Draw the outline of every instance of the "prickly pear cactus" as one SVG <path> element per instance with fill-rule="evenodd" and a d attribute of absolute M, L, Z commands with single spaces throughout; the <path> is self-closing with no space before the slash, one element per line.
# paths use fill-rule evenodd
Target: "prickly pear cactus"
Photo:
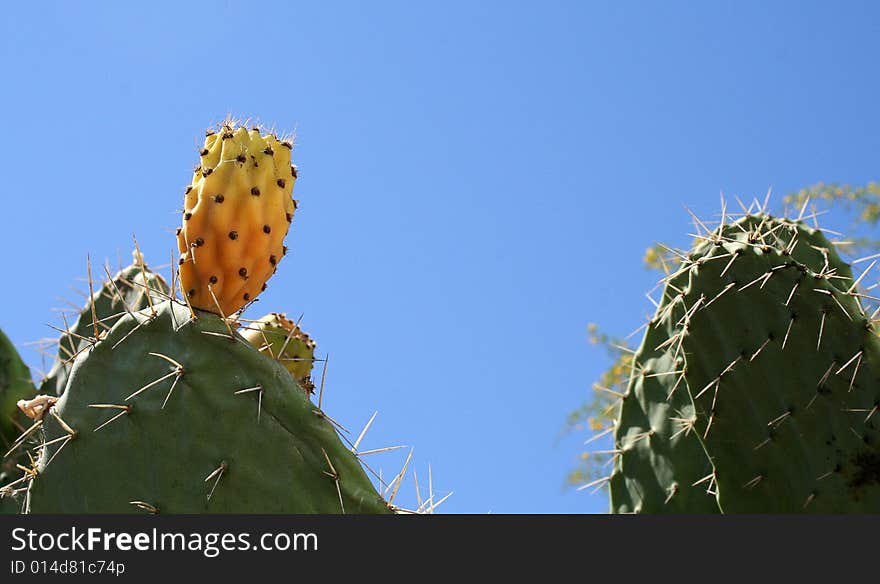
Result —
<path fill-rule="evenodd" d="M 311 379 L 311 375 L 315 358 L 316 343 L 295 323 L 280 313 L 271 313 L 254 322 L 247 324 L 242 333 L 243 337 L 261 352 L 280 362 L 307 393 L 313 393 L 314 385 Z"/>
<path fill-rule="evenodd" d="M 239 313 L 261 292 L 287 250 L 283 244 L 297 205 L 291 196 L 296 170 L 290 163 L 291 143 L 225 122 L 217 132 L 209 132 L 193 182 L 186 192 L 183 225 L 177 233 L 182 302 L 161 278 L 147 269 L 141 256 L 94 294 L 72 328 L 66 321 L 55 365 L 43 385 L 43 394 L 16 402 L 20 421 L 3 462 L 11 474 L 0 483 L 0 506 L 33 513 L 381 513 L 404 512 L 392 505 L 409 458 L 386 502 L 369 479 L 356 451 L 365 430 L 350 449 L 344 445 L 333 420 L 309 400 L 315 342 L 280 313 L 258 321 L 244 321 Z M 251 342 L 237 332 L 240 322 L 255 323 L 244 328 Z"/>
<path fill-rule="evenodd" d="M 264 135 L 257 129 L 248 130 L 229 120 L 217 132 L 209 131 L 191 184 L 186 190 L 182 225 L 177 234 L 180 257 L 180 279 L 182 292 L 196 308 L 228 316 L 250 303 L 266 288 L 266 283 L 287 251 L 284 242 L 296 209 L 296 204 L 291 195 L 297 172 L 291 164 L 292 142 L 279 140 L 272 134 Z"/>
<path fill-rule="evenodd" d="M 76 358 L 65 393 L 42 419 L 44 441 L 35 475 L 29 480 L 28 509 L 35 513 L 115 513 L 138 512 L 187 513 L 388 513 L 389 507 L 373 487 L 355 455 L 343 445 L 331 422 L 310 400 L 280 363 L 260 353 L 214 314 L 198 311 L 194 315 L 181 303 L 168 301 L 119 319 L 103 339 Z"/>
<path fill-rule="evenodd" d="M 5 452 L 12 444 L 28 421 L 17 406 L 18 401 L 34 397 L 35 390 L 28 367 L 24 364 L 14 346 L 5 334 L 0 330 L 0 440 Z M 8 457 L 0 464 L 0 485 L 5 485 L 13 475 L 18 474 L 17 465 L 21 457 Z M 0 493 L 0 513 L 18 513 L 22 505 L 13 497 L 7 497 Z"/>
<path fill-rule="evenodd" d="M 7 336 L 0 329 L 0 434 L 8 441 L 13 434 L 17 435 L 21 432 L 17 427 L 17 401 L 31 397 L 35 394 L 35 390 L 29 369 L 22 360 L 14 346 Z"/>
<path fill-rule="evenodd" d="M 102 335 L 109 331 L 113 324 L 128 311 L 138 311 L 154 303 L 158 303 L 167 298 L 170 292 L 169 287 L 161 275 L 151 271 L 139 253 L 134 251 L 132 265 L 122 269 L 111 278 L 107 278 L 93 294 L 74 323 L 65 323 L 65 330 L 58 340 L 58 350 L 51 370 L 40 386 L 40 392 L 44 394 L 62 395 L 75 357 L 90 345 L 90 339 L 96 336 L 95 325 L 97 324 L 97 334 Z"/>
<path fill-rule="evenodd" d="M 634 360 L 634 367 L 615 432 L 614 470 L 610 478 L 612 512 L 736 512 L 880 512 L 880 346 L 869 296 L 862 293 L 851 272 L 822 233 L 799 222 L 759 215 L 745 217 L 708 233 L 666 281 L 662 300 Z"/>

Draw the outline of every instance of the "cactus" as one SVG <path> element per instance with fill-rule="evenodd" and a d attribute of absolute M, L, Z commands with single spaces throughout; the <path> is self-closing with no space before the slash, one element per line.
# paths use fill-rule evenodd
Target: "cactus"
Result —
<path fill-rule="evenodd" d="M 32 397 L 36 393 L 29 369 L 24 363 L 9 338 L 0 329 L 0 434 L 6 441 L 18 435 L 17 423 L 19 410 L 17 406 L 18 401 Z"/>
<path fill-rule="evenodd" d="M 199 311 L 195 320 L 184 304 L 168 301 L 141 312 L 122 317 L 100 343 L 76 360 L 66 391 L 43 421 L 45 443 L 29 493 L 29 511 L 36 513 L 120 513 L 146 510 L 171 513 L 378 513 L 390 511 L 351 451 L 345 448 L 327 417 L 311 403 L 281 364 L 261 354 L 215 315 Z"/>
<path fill-rule="evenodd" d="M 252 345 L 265 354 L 280 362 L 307 393 L 313 393 L 314 387 L 311 377 L 315 356 L 316 343 L 295 323 L 280 313 L 271 313 L 248 325 L 242 333 L 243 337 Z"/>
<path fill-rule="evenodd" d="M 17 406 L 18 401 L 33 397 L 35 390 L 29 370 L 21 359 L 12 343 L 4 333 L 0 330 L 0 436 L 5 452 L 19 435 L 27 420 Z M 6 484 L 17 471 L 16 466 L 21 461 L 21 457 L 9 457 L 0 467 L 0 485 Z M 20 506 L 12 497 L 0 497 L 0 513 L 18 513 Z"/>
<path fill-rule="evenodd" d="M 297 206 L 291 195 L 297 172 L 291 164 L 292 142 L 279 140 L 272 134 L 262 135 L 258 129 L 248 130 L 228 120 L 219 129 L 219 133 L 209 131 L 191 185 L 186 188 L 182 227 L 177 232 L 180 261 L 181 290 L 193 307 L 227 316 L 231 315 L 253 301 L 266 287 L 266 283 L 287 251 L 283 243 Z"/>
<path fill-rule="evenodd" d="M 800 222 L 760 215 L 749 215 L 707 233 L 683 260 L 679 269 L 666 278 L 662 300 L 637 352 L 615 431 L 614 470 L 609 478 L 612 512 L 674 512 L 880 512 L 880 433 L 878 427 L 880 344 L 866 300 L 851 272 L 822 233 Z"/>
<path fill-rule="evenodd" d="M 184 223 L 177 236 L 181 259 L 178 269 L 184 300 L 158 276 L 147 269 L 141 256 L 94 293 L 72 328 L 66 321 L 54 366 L 42 385 L 44 394 L 35 396 L 33 388 L 6 392 L 0 370 L 0 405 L 7 404 L 21 420 L 3 463 L 12 474 L 0 482 L 0 509 L 40 513 L 387 513 L 403 511 L 392 504 L 406 468 L 401 473 L 388 503 L 376 490 L 356 451 L 363 434 L 354 444 L 344 444 L 334 421 L 309 399 L 315 342 L 279 312 L 258 321 L 244 321 L 240 314 L 265 286 L 287 248 L 282 247 L 296 206 L 290 195 L 297 170 L 290 165 L 291 143 L 225 122 L 218 133 L 208 132 L 200 167 L 186 196 Z M 28 369 L 19 361 L 12 362 L 16 381 Z M 6 342 L 0 342 L 0 365 L 4 364 Z"/>
<path fill-rule="evenodd" d="M 62 395 L 73 361 L 90 343 L 89 339 L 99 337 L 109 331 L 114 322 L 128 311 L 138 311 L 152 304 L 157 303 L 168 297 L 170 290 L 162 276 L 151 271 L 144 261 L 140 252 L 136 250 L 133 254 L 133 264 L 122 269 L 111 278 L 106 270 L 108 278 L 98 290 L 93 293 L 73 325 L 65 328 L 58 340 L 58 350 L 52 368 L 40 385 L 40 392 L 44 394 Z M 89 278 L 91 282 L 91 265 Z"/>

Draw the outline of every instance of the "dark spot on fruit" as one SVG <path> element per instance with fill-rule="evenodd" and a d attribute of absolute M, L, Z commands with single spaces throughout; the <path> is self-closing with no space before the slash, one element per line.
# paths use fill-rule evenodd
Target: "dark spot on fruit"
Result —
<path fill-rule="evenodd" d="M 177 236 L 181 235 L 182 231 L 182 228 L 177 228 L 176 230 L 176 234 Z"/>
<path fill-rule="evenodd" d="M 215 284 L 218 282 L 218 278 L 216 276 L 212 275 L 209 279 L 209 281 L 211 284 Z"/>
<path fill-rule="evenodd" d="M 292 222 L 293 214 L 289 213 L 286 214 L 286 219 L 288 223 L 290 223 Z"/>
<path fill-rule="evenodd" d="M 284 188 L 286 184 L 286 181 L 283 179 L 278 179 L 276 182 L 279 187 Z"/>
<path fill-rule="evenodd" d="M 190 212 L 186 212 L 184 215 L 184 220 L 190 220 L 192 217 L 192 213 Z"/>
<path fill-rule="evenodd" d="M 238 232 L 236 231 L 231 231 L 229 234 L 229 238 L 232 240 L 236 240 L 238 237 Z"/>
<path fill-rule="evenodd" d="M 217 132 L 213 131 L 215 130 L 210 129 L 206 130 L 205 135 L 207 137 L 215 134 Z"/>
<path fill-rule="evenodd" d="M 275 265 L 277 264 L 277 258 L 275 255 L 271 255 L 269 259 L 270 264 L 274 266 Z"/>
<path fill-rule="evenodd" d="M 265 291 L 267 289 L 267 285 L 265 282 L 262 286 L 261 291 Z"/>
<path fill-rule="evenodd" d="M 259 188 L 255 186 L 256 187 L 252 187 L 251 191 L 251 195 L 256 196 L 260 196 L 260 192 Z"/>
<path fill-rule="evenodd" d="M 187 186 L 185 190 L 185 194 L 189 194 L 192 190 L 193 187 L 190 185 L 191 186 Z"/>
<path fill-rule="evenodd" d="M 288 141 L 289 140 L 285 140 L 280 143 L 283 145 L 283 146 L 289 149 L 292 149 L 292 142 Z"/>
<path fill-rule="evenodd" d="M 202 172 L 203 177 L 206 177 L 213 173 L 213 169 L 209 168 L 206 169 L 205 168 Z"/>
<path fill-rule="evenodd" d="M 250 299 L 250 295 L 247 293 L 246 292 L 243 296 L 243 298 L 245 301 L 249 301 Z"/>
<path fill-rule="evenodd" d="M 263 228 L 263 232 L 266 234 L 270 234 L 271 232 L 271 227 L 268 225 L 264 225 Z"/>
<path fill-rule="evenodd" d="M 195 289 L 191 289 L 187 292 L 187 296 L 191 298 L 196 295 L 196 291 Z"/>
<path fill-rule="evenodd" d="M 292 176 L 294 179 L 298 178 L 298 171 L 296 166 L 292 165 L 291 168 L 291 172 Z"/>
<path fill-rule="evenodd" d="M 282 255 L 286 255 L 288 252 L 288 248 L 287 246 L 283 246 L 282 251 Z"/>
<path fill-rule="evenodd" d="M 273 149 L 269 146 L 267 146 L 263 151 L 264 154 L 270 155 L 274 154 L 274 153 Z"/>
<path fill-rule="evenodd" d="M 236 161 L 240 163 L 242 163 L 246 162 L 247 159 L 245 155 L 244 154 L 240 154 L 236 157 Z"/>
<path fill-rule="evenodd" d="M 206 148 L 204 148 L 200 153 L 201 156 L 206 156 L 209 152 L 210 151 Z"/>
<path fill-rule="evenodd" d="M 204 245 L 204 242 L 203 238 L 198 238 L 192 243 L 192 247 L 200 247 Z"/>
<path fill-rule="evenodd" d="M 214 197 L 215 204 L 216 203 L 223 203 L 225 199 L 224 195 L 220 194 L 219 194 Z"/>
<path fill-rule="evenodd" d="M 179 260 L 179 265 L 183 266 L 186 260 L 185 259 L 185 258 L 181 257 Z"/>
<path fill-rule="evenodd" d="M 241 277 L 246 279 L 247 277 L 248 279 L 248 271 L 246 268 L 242 267 L 238 272 Z"/>

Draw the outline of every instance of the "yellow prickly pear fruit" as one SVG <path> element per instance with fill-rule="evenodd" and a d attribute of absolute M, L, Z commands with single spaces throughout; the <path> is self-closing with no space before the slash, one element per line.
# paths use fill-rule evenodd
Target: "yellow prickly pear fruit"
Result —
<path fill-rule="evenodd" d="M 245 327 L 242 334 L 247 341 L 261 352 L 277 360 L 283 365 L 309 394 L 315 389 L 310 379 L 313 366 L 316 343 L 292 321 L 286 318 L 286 314 L 276 313 L 271 313 Z"/>
<path fill-rule="evenodd" d="M 186 190 L 182 227 L 177 232 L 180 260 L 179 273 L 182 292 L 193 307 L 228 316 L 250 303 L 262 292 L 287 250 L 283 243 L 297 207 L 291 193 L 298 173 L 291 163 L 292 142 L 279 140 L 274 134 L 262 134 L 258 127 L 249 130 L 228 120 L 216 131 L 209 130 L 190 186 Z"/>

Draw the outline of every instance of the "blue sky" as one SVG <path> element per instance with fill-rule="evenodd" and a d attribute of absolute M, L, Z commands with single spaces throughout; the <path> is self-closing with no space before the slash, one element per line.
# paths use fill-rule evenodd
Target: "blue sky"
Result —
<path fill-rule="evenodd" d="M 706 215 L 717 211 L 719 192 L 748 197 L 787 192 L 821 180 L 860 183 L 879 178 L 878 59 L 880 9 L 872 2 L 325 2 L 158 2 L 13 4 L 0 20 L 3 70 L 0 103 L 8 121 L 0 152 L 6 170 L 2 188 L 5 285 L 0 290 L 0 326 L 19 344 L 51 335 L 60 296 L 81 302 L 69 286 L 85 275 L 86 254 L 98 260 L 128 257 L 134 232 L 152 264 L 167 264 L 183 194 L 205 127 L 231 113 L 297 132 L 298 212 L 288 241 L 292 251 L 249 317 L 275 310 L 304 315 L 303 326 L 331 356 L 324 404 L 329 414 L 357 432 L 375 410 L 380 412 L 364 446 L 411 445 L 420 479 L 433 469 L 435 490 L 456 492 L 441 509 L 450 512 L 605 512 L 607 498 L 563 489 L 566 472 L 575 464 L 584 436 L 559 437 L 567 413 L 587 398 L 591 382 L 607 364 L 605 355 L 585 340 L 588 321 L 624 335 L 639 325 L 650 306 L 643 296 L 655 279 L 640 266 L 644 249 L 657 240 L 686 245 L 689 220 L 684 204 Z M 386 477 L 400 470 L 405 451 L 373 458 Z M 39 366 L 39 354 L 23 346 L 29 364 Z M 411 480 L 400 502 L 413 504 Z"/>

